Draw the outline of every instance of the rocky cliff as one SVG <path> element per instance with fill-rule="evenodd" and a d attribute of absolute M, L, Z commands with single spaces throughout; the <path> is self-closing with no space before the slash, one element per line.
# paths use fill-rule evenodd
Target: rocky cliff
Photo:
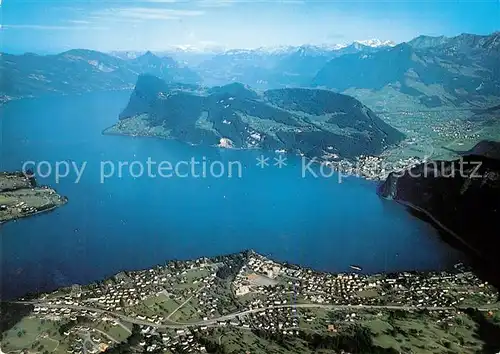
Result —
<path fill-rule="evenodd" d="M 500 240 L 500 156 L 491 152 L 500 147 L 500 143 L 490 142 L 482 142 L 459 159 L 452 161 L 432 161 L 417 166 L 402 173 L 392 173 L 384 183 L 380 185 L 379 192 L 381 196 L 392 199 L 429 218 L 438 226 L 460 243 L 470 255 L 477 257 L 487 265 L 498 267 L 500 263 L 498 252 Z"/>

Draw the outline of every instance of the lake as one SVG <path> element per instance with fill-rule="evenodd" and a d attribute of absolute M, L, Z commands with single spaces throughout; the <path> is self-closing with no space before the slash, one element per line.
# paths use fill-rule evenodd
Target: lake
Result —
<path fill-rule="evenodd" d="M 79 183 L 75 183 L 75 175 L 71 174 L 57 183 L 53 175 L 39 179 L 39 183 L 50 185 L 69 198 L 68 204 L 52 212 L 1 225 L 1 251 L 2 299 L 20 296 L 26 292 L 47 290 L 76 283 L 83 284 L 102 279 L 120 271 L 146 268 L 173 259 L 188 259 L 203 256 L 212 256 L 251 249 L 274 258 L 326 271 L 349 271 L 351 264 L 359 265 L 367 272 L 444 269 L 456 262 L 460 255 L 441 241 L 433 227 L 411 215 L 396 203 L 380 199 L 375 193 L 376 183 L 356 178 L 348 178 L 339 184 L 336 178 L 315 178 L 311 175 L 302 176 L 302 162 L 299 157 L 287 156 L 287 166 L 274 166 L 275 153 L 265 153 L 270 165 L 262 169 L 256 165 L 262 151 L 243 151 L 191 146 L 181 142 L 147 138 L 101 135 L 102 130 L 116 122 L 118 115 L 127 103 L 130 92 L 123 91 L 69 96 L 46 97 L 12 102 L 0 108 L 2 133 L 0 170 L 20 170 L 25 161 L 56 163 L 61 160 L 78 165 L 87 164 Z M 100 180 L 101 162 L 137 161 L 144 163 L 148 160 L 167 161 L 173 164 L 193 159 L 225 165 L 235 161 L 241 164 L 241 176 L 200 178 L 175 176 L 171 178 L 144 176 L 134 177 L 127 173 Z"/>

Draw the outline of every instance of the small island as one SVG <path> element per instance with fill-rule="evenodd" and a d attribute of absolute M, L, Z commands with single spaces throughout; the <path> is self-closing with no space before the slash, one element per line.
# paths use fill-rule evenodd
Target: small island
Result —
<path fill-rule="evenodd" d="M 43 212 L 47 212 L 65 204 L 68 199 L 60 195 L 53 189 L 46 186 L 38 186 L 36 180 L 33 176 L 26 175 L 22 172 L 0 172 L 0 224 L 13 220 L 34 215 Z"/>

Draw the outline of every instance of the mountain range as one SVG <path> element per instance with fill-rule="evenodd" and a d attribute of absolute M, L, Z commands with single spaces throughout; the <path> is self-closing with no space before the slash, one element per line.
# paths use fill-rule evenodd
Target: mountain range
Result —
<path fill-rule="evenodd" d="M 261 48 L 253 50 L 232 50 L 214 53 L 204 53 L 187 49 L 178 49 L 159 52 L 112 52 L 108 54 L 92 50 L 76 49 L 53 55 L 39 55 L 32 53 L 16 55 L 1 52 L 0 67 L 0 102 L 7 101 L 13 98 L 36 96 L 46 93 L 76 93 L 101 90 L 132 89 L 139 74 L 152 74 L 170 82 L 178 82 L 211 85 L 239 81 L 259 87 L 269 87 L 268 80 L 275 86 L 283 86 L 280 81 L 287 81 L 293 84 L 308 84 L 317 70 L 331 57 L 333 52 L 340 55 L 366 48 L 376 48 L 390 43 L 377 40 L 369 40 L 366 44 L 354 43 L 350 46 L 317 47 L 313 46 L 269 48 Z M 289 67 L 293 70 L 301 66 L 311 65 L 310 69 L 299 71 L 303 76 L 293 79 L 294 72 L 279 73 Z M 275 67 L 273 63 L 277 63 L 282 58 L 283 63 Z M 241 68 L 247 73 L 238 74 Z"/>
<path fill-rule="evenodd" d="M 1 54 L 0 67 L 0 101 L 27 96 L 36 96 L 47 93 L 76 93 L 101 90 L 132 89 L 139 74 L 150 73 L 170 82 L 199 83 L 200 78 L 194 71 L 179 64 L 173 59 L 166 57 L 158 57 L 149 52 L 133 59 L 127 60 L 96 51 L 76 49 L 55 55 L 38 55 L 30 53 L 22 55 Z"/>
<path fill-rule="evenodd" d="M 487 106 L 493 102 L 498 103 L 500 93 L 500 31 L 489 35 L 479 35 L 463 34 L 452 38 L 421 36 L 401 44 L 372 53 L 364 53 L 340 56 L 329 61 L 317 74 L 312 82 L 312 86 L 327 88 L 353 94 L 360 99 L 359 91 L 364 97 L 363 102 L 380 100 L 380 94 L 396 93 L 399 97 L 406 96 L 416 104 L 429 108 L 444 106 L 465 107 Z"/>
<path fill-rule="evenodd" d="M 164 50 L 157 51 L 153 51 L 154 54 L 160 56 L 169 56 L 180 61 L 184 61 L 180 58 L 187 56 L 192 57 L 197 56 L 205 59 L 220 54 L 237 51 L 244 52 L 255 52 L 272 54 L 282 52 L 280 53 L 292 52 L 301 46 L 286 45 L 268 46 L 251 49 L 235 48 L 229 49 L 215 45 L 209 45 L 198 47 L 190 45 L 180 45 L 178 46 L 173 46 Z M 341 49 L 349 46 L 358 44 L 374 48 L 379 47 L 387 47 L 396 46 L 395 42 L 389 40 L 371 39 L 366 40 L 358 40 L 348 44 L 329 43 L 319 44 L 308 44 L 303 46 L 318 48 L 320 50 L 328 51 Z M 147 51 L 127 50 L 116 50 L 108 53 L 123 59 L 132 59 L 142 55 Z"/>
<path fill-rule="evenodd" d="M 141 75 L 130 98 L 129 103 L 120 116 L 120 122 L 105 131 L 111 134 L 140 135 L 177 139 L 194 144 L 217 145 L 238 148 L 261 148 L 271 150 L 283 150 L 312 157 L 328 156 L 351 159 L 363 154 L 379 154 L 388 145 L 397 143 L 404 138 L 403 134 L 385 123 L 368 108 L 352 97 L 325 90 L 301 88 L 274 89 L 263 92 L 257 92 L 242 84 L 235 83 L 208 89 L 192 86 L 170 84 L 151 75 Z"/>
<path fill-rule="evenodd" d="M 397 44 L 375 40 L 355 42 L 347 46 L 320 46 L 306 45 L 295 47 L 260 48 L 251 50 L 231 50 L 214 53 L 200 53 L 187 49 L 155 53 L 117 52 L 107 54 L 89 50 L 72 50 L 56 55 L 38 55 L 34 54 L 12 55 L 3 53 L 0 62 L 0 101 L 27 96 L 34 96 L 49 92 L 65 93 L 115 89 L 133 88 L 139 74 L 151 74 L 167 81 L 208 86 L 218 86 L 238 82 L 248 85 L 255 89 L 271 89 L 293 87 L 312 87 L 329 89 L 356 97 L 375 111 L 384 110 L 430 109 L 445 107 L 485 108 L 500 104 L 500 32 L 488 35 L 463 34 L 455 37 L 438 37 L 420 36 L 406 43 Z"/>
<path fill-rule="evenodd" d="M 382 43 L 374 41 L 371 46 L 356 42 L 346 46 L 322 46 L 306 45 L 295 47 L 282 47 L 270 49 L 266 48 L 261 48 L 254 50 L 232 50 L 217 54 L 211 58 L 202 62 L 195 68 L 203 78 L 205 83 L 209 85 L 217 85 L 235 82 L 241 82 L 256 88 L 264 89 L 290 87 L 308 87 L 319 70 L 330 60 L 347 54 L 362 53 L 372 53 L 388 46 Z"/>

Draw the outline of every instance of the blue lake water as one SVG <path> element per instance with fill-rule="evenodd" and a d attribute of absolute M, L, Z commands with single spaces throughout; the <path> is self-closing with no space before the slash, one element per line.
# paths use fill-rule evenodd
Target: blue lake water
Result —
<path fill-rule="evenodd" d="M 400 205 L 380 199 L 375 192 L 375 183 L 351 177 L 339 185 L 336 177 L 326 178 L 302 177 L 301 162 L 298 157 L 289 157 L 287 166 L 280 169 L 275 166 L 260 169 L 255 165 L 261 151 L 240 151 L 190 146 L 177 141 L 102 135 L 100 131 L 116 122 L 119 113 L 128 100 L 129 92 L 110 92 L 73 96 L 49 97 L 12 102 L 0 109 L 2 133 L 0 170 L 19 170 L 24 161 L 70 161 L 79 165 L 87 160 L 87 166 L 79 183 L 75 184 L 74 174 L 56 184 L 52 176 L 38 181 L 43 184 L 49 184 L 70 199 L 68 204 L 54 211 L 0 226 L 2 298 L 19 296 L 29 291 L 46 290 L 75 283 L 82 284 L 101 279 L 120 271 L 144 268 L 170 260 L 216 255 L 252 249 L 275 258 L 328 271 L 348 271 L 351 264 L 361 265 L 366 272 L 443 269 L 457 261 L 459 254 L 441 241 L 432 227 L 407 213 Z M 241 178 L 161 178 L 117 176 L 100 183 L 100 161 L 108 161 L 167 161 L 173 163 L 193 158 L 199 161 L 240 161 L 243 167 Z M 277 155 L 269 153 L 271 161 Z"/>

